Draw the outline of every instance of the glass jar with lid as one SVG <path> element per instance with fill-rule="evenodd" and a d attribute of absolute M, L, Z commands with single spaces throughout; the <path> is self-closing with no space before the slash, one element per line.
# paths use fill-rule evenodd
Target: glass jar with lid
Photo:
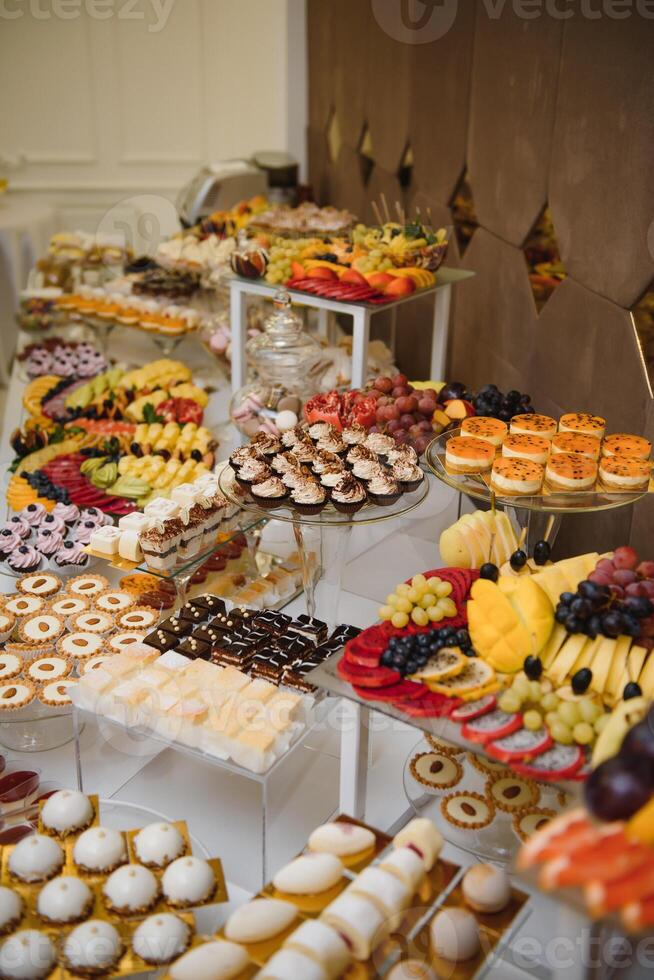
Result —
<path fill-rule="evenodd" d="M 250 437 L 260 430 L 276 434 L 292 427 L 298 423 L 304 399 L 319 390 L 321 374 L 326 370 L 319 343 L 304 331 L 302 319 L 292 311 L 290 294 L 281 288 L 276 292 L 273 300 L 274 310 L 264 322 L 262 333 L 251 338 L 246 345 L 246 359 L 253 379 L 234 394 L 230 404 L 230 417 L 240 432 Z"/>

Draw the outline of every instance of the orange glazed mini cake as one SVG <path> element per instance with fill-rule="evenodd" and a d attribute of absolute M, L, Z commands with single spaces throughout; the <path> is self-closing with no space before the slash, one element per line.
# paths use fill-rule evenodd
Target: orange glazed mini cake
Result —
<path fill-rule="evenodd" d="M 600 442 L 596 437 L 574 432 L 559 432 L 552 439 L 552 453 L 570 453 L 579 454 L 594 460 L 598 459 L 600 448 Z"/>
<path fill-rule="evenodd" d="M 465 472 L 478 472 L 490 469 L 495 455 L 495 447 L 490 443 L 477 438 L 458 436 L 448 440 L 446 444 L 446 465 L 454 471 Z"/>
<path fill-rule="evenodd" d="M 625 456 L 633 458 L 648 459 L 650 455 L 652 446 L 648 440 L 640 436 L 621 433 L 606 436 L 602 444 L 602 456 L 606 457 L 615 456 Z"/>
<path fill-rule="evenodd" d="M 597 465 L 595 461 L 579 454 L 569 453 L 558 453 L 551 456 L 546 467 L 546 481 L 551 488 L 556 490 L 573 491 L 591 490 L 594 486 L 597 478 Z"/>
<path fill-rule="evenodd" d="M 514 416 L 510 423 L 510 430 L 511 434 L 519 434 L 536 435 L 550 440 L 557 431 L 557 423 L 553 418 L 543 415 L 533 413 Z"/>
<path fill-rule="evenodd" d="M 490 443 L 495 447 L 499 447 L 502 443 L 507 434 L 507 425 L 500 420 L 490 417 L 478 417 L 472 417 L 464 419 L 461 425 L 461 435 L 477 438 Z"/>
<path fill-rule="evenodd" d="M 502 446 L 502 455 L 507 458 L 512 458 L 528 460 L 543 465 L 545 464 L 549 456 L 550 444 L 549 440 L 540 436 L 523 434 L 511 434 L 506 437 Z"/>
<path fill-rule="evenodd" d="M 624 456 L 610 456 L 602 459 L 599 466 L 599 475 L 605 487 L 613 489 L 630 490 L 646 489 L 649 484 L 652 466 L 650 461 Z"/>
<path fill-rule="evenodd" d="M 578 413 L 568 413 L 561 416 L 559 422 L 559 432 L 573 432 L 593 436 L 599 439 L 603 438 L 606 426 L 606 421 L 604 418 L 587 413 L 580 412 Z"/>
<path fill-rule="evenodd" d="M 495 460 L 492 470 L 491 481 L 492 488 L 501 493 L 516 494 L 534 494 L 540 492 L 544 473 L 543 466 L 537 463 L 521 459 L 501 457 Z"/>

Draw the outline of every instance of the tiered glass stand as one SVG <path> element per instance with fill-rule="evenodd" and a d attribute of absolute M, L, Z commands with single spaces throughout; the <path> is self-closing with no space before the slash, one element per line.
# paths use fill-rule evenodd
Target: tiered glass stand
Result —
<path fill-rule="evenodd" d="M 501 495 L 492 490 L 481 474 L 453 473 L 446 468 L 445 461 L 446 444 L 450 439 L 461 434 L 461 428 L 456 428 L 443 433 L 432 440 L 425 453 L 425 462 L 437 478 L 460 493 L 493 506 L 500 506 L 513 517 L 517 525 L 527 529 L 526 545 L 530 551 L 537 540 L 545 539 L 553 544 L 564 516 L 597 512 L 631 505 L 647 495 L 643 491 L 618 493 L 608 491 L 599 486 L 595 490 L 579 492 L 548 492 L 542 495 Z"/>

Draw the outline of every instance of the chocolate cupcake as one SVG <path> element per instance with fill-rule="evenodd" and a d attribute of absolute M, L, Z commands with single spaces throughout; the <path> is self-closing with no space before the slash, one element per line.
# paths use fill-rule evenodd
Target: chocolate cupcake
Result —
<path fill-rule="evenodd" d="M 254 446 L 250 444 L 238 448 L 229 456 L 229 462 L 232 468 L 237 472 L 238 472 L 244 463 L 254 458 L 260 458 L 259 454 Z"/>
<path fill-rule="evenodd" d="M 351 473 L 345 473 L 341 480 L 331 489 L 331 501 L 337 511 L 346 514 L 354 514 L 366 503 L 367 495 L 365 488 Z"/>
<path fill-rule="evenodd" d="M 292 449 L 293 453 L 298 459 L 300 463 L 308 464 L 312 464 L 316 458 L 317 454 L 316 448 L 311 440 L 307 436 L 302 440 L 297 442 Z"/>
<path fill-rule="evenodd" d="M 391 466 L 391 476 L 397 483 L 402 492 L 410 492 L 417 489 L 424 480 L 424 473 L 418 466 L 408 462 L 398 461 Z"/>
<path fill-rule="evenodd" d="M 343 440 L 348 447 L 365 443 L 368 434 L 366 429 L 360 424 L 355 422 L 350 426 L 346 427 L 341 434 Z"/>
<path fill-rule="evenodd" d="M 318 440 L 316 444 L 316 450 L 320 453 L 325 451 L 334 453 L 340 456 L 345 456 L 348 448 L 343 439 L 340 432 L 331 426 L 329 431 L 323 433 Z"/>
<path fill-rule="evenodd" d="M 278 437 L 266 432 L 258 431 L 251 441 L 251 446 L 255 448 L 258 453 L 267 458 L 273 456 L 282 449 L 282 445 L 281 441 Z"/>
<path fill-rule="evenodd" d="M 346 462 L 352 466 L 361 461 L 378 462 L 377 455 L 369 448 L 361 444 L 357 444 L 347 451 Z"/>
<path fill-rule="evenodd" d="M 248 490 L 253 483 L 262 481 L 273 475 L 272 471 L 267 463 L 261 457 L 255 457 L 243 462 L 236 474 L 236 479 L 239 484 Z"/>
<path fill-rule="evenodd" d="M 387 506 L 391 505 L 397 501 L 401 495 L 401 491 L 396 481 L 391 477 L 389 473 L 379 466 L 377 472 L 372 475 L 367 484 L 367 490 L 370 500 L 379 506 Z"/>
<path fill-rule="evenodd" d="M 294 507 L 298 513 L 308 515 L 314 515 L 320 513 L 326 504 L 328 499 L 326 490 L 314 480 L 309 478 L 304 480 L 297 486 L 291 490 L 291 499 Z"/>
<path fill-rule="evenodd" d="M 25 573 L 36 571 L 41 567 L 43 560 L 41 555 L 33 546 L 22 544 L 8 557 L 7 563 L 11 569 Z"/>
<path fill-rule="evenodd" d="M 289 491 L 279 477 L 272 475 L 261 481 L 256 482 L 250 486 L 250 492 L 253 499 L 258 505 L 267 508 L 274 508 L 279 506 L 287 500 L 289 496 Z"/>
<path fill-rule="evenodd" d="M 389 452 L 395 449 L 396 444 L 393 438 L 382 433 L 376 432 L 368 435 L 365 441 L 364 445 L 368 448 L 384 461 L 387 457 Z"/>
<path fill-rule="evenodd" d="M 308 435 L 314 442 L 318 442 L 323 436 L 331 431 L 334 427 L 327 421 L 318 421 L 309 426 Z"/>
<path fill-rule="evenodd" d="M 299 442 L 303 441 L 307 435 L 307 430 L 305 424 L 299 424 L 291 429 L 284 432 L 281 436 L 281 442 L 283 447 L 287 449 L 291 449 Z"/>
<path fill-rule="evenodd" d="M 341 464 L 336 464 L 325 468 L 318 478 L 321 485 L 327 492 L 330 497 L 331 492 L 335 486 L 339 483 L 348 472 L 346 468 Z"/>
<path fill-rule="evenodd" d="M 316 475 L 320 475 L 325 469 L 336 465 L 343 469 L 343 463 L 342 456 L 334 452 L 327 450 L 318 450 L 316 456 L 312 463 L 312 467 L 313 471 Z"/>

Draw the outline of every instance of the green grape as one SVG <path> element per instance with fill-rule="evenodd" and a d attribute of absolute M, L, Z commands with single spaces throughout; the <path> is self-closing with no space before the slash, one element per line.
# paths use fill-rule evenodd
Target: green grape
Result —
<path fill-rule="evenodd" d="M 553 740 L 561 744 L 568 745 L 572 744 L 573 740 L 572 729 L 561 721 L 557 721 L 550 729 Z"/>
<path fill-rule="evenodd" d="M 519 694 L 524 699 L 530 696 L 530 682 L 525 676 L 517 676 L 513 682 L 512 686 L 512 690 Z"/>
<path fill-rule="evenodd" d="M 592 725 L 586 722 L 580 722 L 574 726 L 573 732 L 573 736 L 576 742 L 581 745 L 591 745 L 595 739 L 595 733 Z"/>
<path fill-rule="evenodd" d="M 604 713 L 597 718 L 594 723 L 594 728 L 597 735 L 601 734 L 606 727 L 610 719 L 611 715 L 608 713 Z"/>
<path fill-rule="evenodd" d="M 559 721 L 558 713 L 554 710 L 546 713 L 545 718 L 545 722 L 548 728 L 551 730 L 552 726 L 558 723 Z"/>
<path fill-rule="evenodd" d="M 506 691 L 500 698 L 498 702 L 498 707 L 503 711 L 510 714 L 516 713 L 520 711 L 522 705 L 522 701 L 516 693 L 512 691 Z"/>
<path fill-rule="evenodd" d="M 580 701 L 578 705 L 582 721 L 593 725 L 596 720 L 603 714 L 603 710 L 601 706 L 591 700 Z"/>
<path fill-rule="evenodd" d="M 523 717 L 523 721 L 524 727 L 531 731 L 536 731 L 542 728 L 543 719 L 539 711 L 533 710 L 528 710 Z"/>
<path fill-rule="evenodd" d="M 543 695 L 541 699 L 541 707 L 548 712 L 555 712 L 560 702 L 556 694 L 550 692 Z"/>
<path fill-rule="evenodd" d="M 529 687 L 529 696 L 530 700 L 536 703 L 540 703 L 543 694 L 542 687 L 539 681 L 534 680 L 530 682 Z"/>
<path fill-rule="evenodd" d="M 571 728 L 581 720 L 581 713 L 579 709 L 579 705 L 575 702 L 562 702 L 558 709 L 558 714 L 562 722 Z"/>

